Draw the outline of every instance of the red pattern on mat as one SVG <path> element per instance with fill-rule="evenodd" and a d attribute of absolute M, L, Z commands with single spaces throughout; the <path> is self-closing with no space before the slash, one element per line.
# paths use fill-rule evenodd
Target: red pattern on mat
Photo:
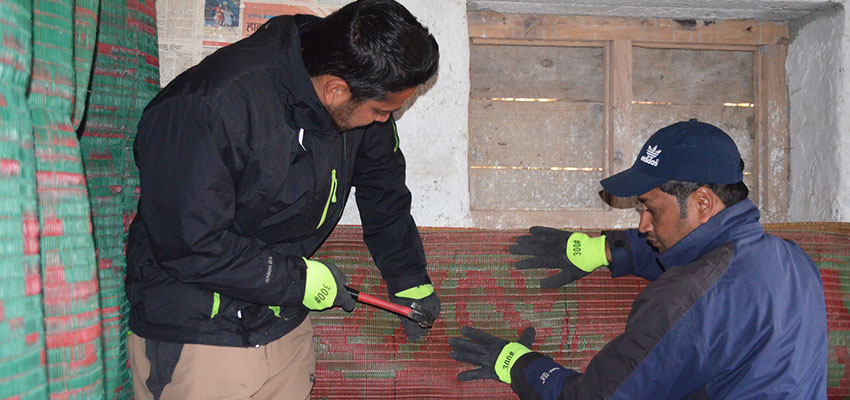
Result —
<path fill-rule="evenodd" d="M 509 253 L 508 248 L 523 231 L 444 228 L 420 228 L 429 264 L 428 269 L 443 302 L 441 317 L 425 340 L 407 341 L 395 315 L 360 304 L 350 315 L 338 310 L 313 314 L 318 361 L 313 399 L 516 399 L 508 386 L 494 381 L 458 382 L 456 374 L 471 367 L 448 358 L 448 337 L 460 336 L 460 326 L 471 325 L 505 338 L 516 337 L 528 325 L 538 329 L 533 349 L 543 352 L 568 367 L 583 370 L 602 346 L 623 331 L 632 302 L 648 282 L 638 278 L 611 279 L 607 272 L 598 271 L 572 285 L 557 290 L 540 290 L 536 283 L 548 274 L 544 271 L 517 271 L 512 267 L 519 257 Z M 850 397 L 850 282 L 850 224 L 806 224 L 766 224 L 768 232 L 797 242 L 820 267 L 824 279 L 830 335 L 828 398 Z M 386 298 L 386 288 L 362 240 L 362 231 L 359 227 L 346 226 L 338 228 L 316 255 L 317 259 L 332 259 L 346 272 L 352 286 L 375 296 Z"/>

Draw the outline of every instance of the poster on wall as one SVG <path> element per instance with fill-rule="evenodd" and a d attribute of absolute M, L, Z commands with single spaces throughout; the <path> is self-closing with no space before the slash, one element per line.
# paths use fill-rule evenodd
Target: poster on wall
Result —
<path fill-rule="evenodd" d="M 240 16 L 241 0 L 204 0 L 203 45 L 209 53 L 220 47 L 233 43 L 241 38 L 240 21 Z"/>
<path fill-rule="evenodd" d="M 276 16 L 283 15 L 306 14 L 316 15 L 322 17 L 326 16 L 333 12 L 335 9 L 327 7 L 323 7 L 312 5 L 296 5 L 292 3 L 288 4 L 246 2 L 244 5 L 242 32 L 242 37 L 248 37 L 267 21 Z"/>

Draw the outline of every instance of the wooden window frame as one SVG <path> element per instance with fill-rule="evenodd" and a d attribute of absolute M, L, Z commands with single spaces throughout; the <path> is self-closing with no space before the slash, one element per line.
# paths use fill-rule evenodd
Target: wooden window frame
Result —
<path fill-rule="evenodd" d="M 610 176 L 631 166 L 639 149 L 630 148 L 630 130 L 632 95 L 632 53 L 634 47 L 700 50 L 752 51 L 755 59 L 754 148 L 757 152 L 749 169 L 755 175 L 750 196 L 762 212 L 762 222 L 786 221 L 788 212 L 789 154 L 788 90 L 786 83 L 785 62 L 790 35 L 787 23 L 740 20 L 720 20 L 716 21 L 512 14 L 489 12 L 469 12 L 468 17 L 470 44 L 597 47 L 604 47 L 606 64 L 604 96 L 605 152 L 604 176 Z M 525 227 L 535 225 L 594 228 L 635 227 L 639 216 L 633 210 L 609 207 L 605 210 L 518 211 L 514 210 L 470 210 L 475 226 L 491 228 Z"/>

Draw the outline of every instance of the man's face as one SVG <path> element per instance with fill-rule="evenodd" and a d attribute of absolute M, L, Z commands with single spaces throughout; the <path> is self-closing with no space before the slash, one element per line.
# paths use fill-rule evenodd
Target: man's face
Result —
<path fill-rule="evenodd" d="M 639 231 L 646 234 L 649 241 L 659 252 L 663 253 L 677 243 L 700 224 L 697 218 L 692 194 L 688 200 L 688 211 L 685 218 L 681 217 L 679 204 L 674 196 L 656 188 L 637 197 L 641 204 L 639 209 L 640 215 Z"/>
<path fill-rule="evenodd" d="M 340 131 L 344 131 L 368 125 L 376 121 L 381 122 L 387 121 L 391 114 L 401 108 L 407 99 L 409 99 L 415 92 L 416 88 L 410 88 L 402 91 L 390 93 L 382 98 L 375 100 L 368 100 L 356 102 L 349 99 L 340 105 L 327 107 L 330 115 Z"/>

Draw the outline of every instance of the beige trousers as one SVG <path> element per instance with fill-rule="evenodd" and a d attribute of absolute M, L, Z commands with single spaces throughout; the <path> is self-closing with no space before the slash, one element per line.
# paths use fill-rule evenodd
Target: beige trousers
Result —
<path fill-rule="evenodd" d="M 294 330 L 281 338 L 264 346 L 249 348 L 184 344 L 170 382 L 165 386 L 158 400 L 175 400 L 250 399 L 254 400 L 277 399 L 309 399 L 315 375 L 315 355 L 313 343 L 312 327 L 309 317 Z M 155 400 L 154 396 L 145 384 L 150 374 L 151 366 L 145 352 L 145 339 L 131 333 L 128 338 L 129 356 L 133 378 L 135 400 Z"/>

